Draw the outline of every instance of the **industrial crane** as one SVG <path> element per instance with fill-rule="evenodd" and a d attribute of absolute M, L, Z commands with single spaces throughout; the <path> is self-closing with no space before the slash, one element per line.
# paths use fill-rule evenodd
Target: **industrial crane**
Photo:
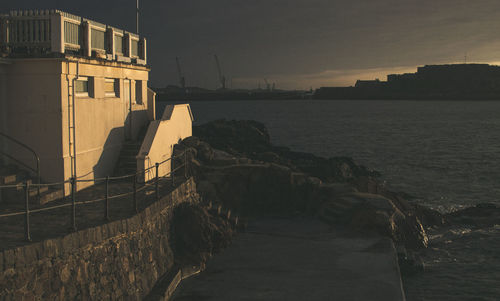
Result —
<path fill-rule="evenodd" d="M 222 72 L 219 60 L 217 55 L 215 54 L 214 54 L 216 65 L 218 72 L 219 80 L 221 87 L 221 89 L 225 90 L 226 88 L 226 79 Z"/>
<path fill-rule="evenodd" d="M 271 91 L 271 86 L 266 78 L 264 78 L 264 81 L 266 85 L 266 89 L 267 91 Z"/>
<path fill-rule="evenodd" d="M 178 71 L 180 87 L 183 89 L 185 89 L 185 77 L 183 76 L 180 64 L 179 58 L 177 56 L 176 58 L 176 62 Z"/>

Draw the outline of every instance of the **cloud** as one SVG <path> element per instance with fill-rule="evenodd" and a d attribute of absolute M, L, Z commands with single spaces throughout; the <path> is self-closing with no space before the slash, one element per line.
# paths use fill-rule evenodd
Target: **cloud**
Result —
<path fill-rule="evenodd" d="M 369 71 L 374 70 L 396 70 L 402 66 L 414 68 L 419 65 L 445 63 L 462 60 L 466 52 L 471 60 L 486 61 L 496 61 L 500 50 L 498 29 L 500 25 L 500 1 L 493 0 L 272 0 L 172 0 L 168 1 L 150 0 L 141 2 L 141 31 L 148 39 L 148 60 L 152 67 L 151 80 L 154 87 L 178 82 L 174 57 L 181 57 L 186 78 L 189 83 L 211 88 L 217 86 L 212 53 L 218 53 L 227 78 L 234 78 L 232 82 L 256 86 L 259 78 L 275 78 L 280 86 L 301 88 L 326 84 L 353 84 L 355 77 L 381 77 L 385 71 Z M 0 10 L 5 11 L 15 8 L 45 7 L 58 8 L 131 31 L 135 26 L 134 0 L 126 4 L 118 0 L 101 1 L 89 0 L 85 3 L 57 0 L 19 0 L 15 2 L 2 1 Z M 307 75 L 320 77 L 312 80 Z"/>
<path fill-rule="evenodd" d="M 300 74 L 295 75 L 279 74 L 269 76 L 267 80 L 276 84 L 278 89 L 302 89 L 317 88 L 325 86 L 353 86 L 358 79 L 375 79 L 386 80 L 387 74 L 400 73 L 407 73 L 416 72 L 416 67 L 410 66 L 399 66 L 401 67 L 381 68 L 358 69 L 328 70 L 316 73 Z M 233 84 L 235 87 L 246 88 L 255 88 L 259 82 L 264 83 L 264 78 L 251 77 L 249 78 L 233 78 Z"/>

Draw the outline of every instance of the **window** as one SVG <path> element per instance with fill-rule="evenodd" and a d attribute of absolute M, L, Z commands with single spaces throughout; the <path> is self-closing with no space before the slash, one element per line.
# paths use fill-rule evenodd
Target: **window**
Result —
<path fill-rule="evenodd" d="M 143 93 L 143 81 L 139 80 L 136 80 L 135 83 L 136 103 L 139 104 L 143 104 L 142 97 Z"/>
<path fill-rule="evenodd" d="M 123 54 L 123 37 L 118 35 L 115 35 L 114 38 L 115 49 L 115 53 L 121 55 Z"/>
<path fill-rule="evenodd" d="M 130 55 L 135 57 L 139 56 L 139 44 L 138 40 L 131 39 L 131 51 Z"/>
<path fill-rule="evenodd" d="M 119 97 L 119 83 L 118 79 L 105 78 L 105 96 L 108 97 Z"/>
<path fill-rule="evenodd" d="M 92 78 L 84 77 L 78 77 L 74 84 L 75 94 L 75 96 L 82 97 L 86 97 L 90 96 L 90 92 L 91 88 Z"/>
<path fill-rule="evenodd" d="M 104 50 L 105 48 L 105 32 L 92 28 L 91 33 L 91 45 L 92 49 L 99 49 Z"/>
<path fill-rule="evenodd" d="M 77 24 L 65 21 L 64 24 L 64 42 L 76 45 L 80 45 L 81 31 L 81 27 Z"/>

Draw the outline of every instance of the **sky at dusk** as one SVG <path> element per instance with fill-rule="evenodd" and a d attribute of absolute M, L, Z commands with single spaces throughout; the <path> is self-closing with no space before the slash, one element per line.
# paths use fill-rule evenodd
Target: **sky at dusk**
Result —
<path fill-rule="evenodd" d="M 388 73 L 414 72 L 419 65 L 464 62 L 466 53 L 468 62 L 496 63 L 500 61 L 500 1 L 495 0 L 242 0 L 141 0 L 140 32 L 148 39 L 148 62 L 152 68 L 150 85 L 160 87 L 179 82 L 174 58 L 180 58 L 187 85 L 216 89 L 218 80 L 213 54 L 218 54 L 230 88 L 255 88 L 266 79 L 284 89 L 306 89 L 310 87 L 354 85 L 356 79 L 385 79 Z M 39 1 L 29 0 L 5 1 L 0 4 L 0 12 L 7 12 L 12 9 L 43 8 L 55 8 L 131 31 L 135 31 L 135 0 L 102 0 L 72 1 L 50 0 Z"/>

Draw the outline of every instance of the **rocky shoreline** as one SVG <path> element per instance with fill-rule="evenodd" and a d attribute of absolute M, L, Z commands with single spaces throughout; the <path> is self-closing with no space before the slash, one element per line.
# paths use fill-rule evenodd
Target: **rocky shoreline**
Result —
<path fill-rule="evenodd" d="M 485 204 L 444 215 L 429 208 L 412 203 L 407 194 L 387 189 L 378 172 L 357 164 L 352 158 L 344 157 L 323 158 L 311 154 L 292 151 L 288 148 L 272 145 L 268 131 L 263 124 L 255 121 L 236 121 L 218 120 L 194 127 L 192 137 L 186 139 L 176 146 L 174 152 L 181 152 L 187 149 L 190 155 L 191 174 L 195 177 L 199 192 L 203 198 L 230 210 L 245 219 L 266 216 L 305 216 L 317 218 L 333 226 L 343 228 L 368 235 L 375 233 L 390 237 L 395 243 L 403 273 L 411 273 L 424 270 L 424 265 L 419 255 L 429 246 L 428 230 L 462 224 L 481 226 L 499 223 L 500 209 L 493 204 Z"/>

